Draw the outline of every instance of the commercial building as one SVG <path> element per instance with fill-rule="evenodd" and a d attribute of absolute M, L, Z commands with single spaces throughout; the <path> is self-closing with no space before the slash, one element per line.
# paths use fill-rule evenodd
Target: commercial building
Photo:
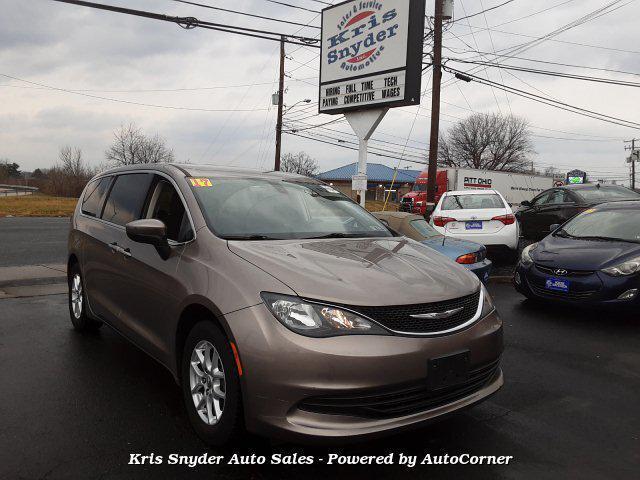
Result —
<path fill-rule="evenodd" d="M 390 201 L 398 202 L 401 197 L 412 189 L 417 178 L 421 172 L 420 170 L 398 169 L 396 177 L 394 182 L 394 177 L 395 169 L 382 164 L 374 163 L 367 163 L 367 170 L 368 184 L 366 196 L 366 200 L 376 200 L 380 201 L 384 200 L 386 194 L 391 191 Z M 351 185 L 352 176 L 357 174 L 357 163 L 354 163 L 318 174 L 316 178 L 328 183 L 338 190 L 354 199 L 356 198 L 356 192 L 351 190 Z"/>

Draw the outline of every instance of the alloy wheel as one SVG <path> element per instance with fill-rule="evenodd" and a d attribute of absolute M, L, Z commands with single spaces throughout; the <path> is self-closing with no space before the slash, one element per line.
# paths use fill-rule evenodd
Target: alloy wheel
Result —
<path fill-rule="evenodd" d="M 190 391 L 195 408 L 202 421 L 208 425 L 214 425 L 219 421 L 223 413 L 226 395 L 226 386 L 224 368 L 218 350 L 209 342 L 204 340 L 197 343 L 191 355 L 190 366 Z"/>
<path fill-rule="evenodd" d="M 73 314 L 76 319 L 80 319 L 82 315 L 83 311 L 83 297 L 82 293 L 83 289 L 80 274 L 76 273 L 72 278 L 71 289 L 71 305 Z"/>

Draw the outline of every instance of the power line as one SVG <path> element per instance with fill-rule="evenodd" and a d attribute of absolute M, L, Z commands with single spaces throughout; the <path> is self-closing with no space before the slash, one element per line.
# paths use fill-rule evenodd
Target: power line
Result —
<path fill-rule="evenodd" d="M 456 22 L 470 18 L 472 18 L 479 15 L 485 14 L 485 13 L 499 8 L 513 2 L 514 0 L 508 0 L 498 5 L 488 8 L 476 13 L 470 14 L 460 18 L 461 19 L 455 19 L 454 22 Z"/>
<path fill-rule="evenodd" d="M 640 123 L 626 120 L 579 107 L 574 106 L 567 103 L 551 99 L 522 90 L 478 77 L 478 76 L 449 67 L 445 67 L 445 70 L 456 75 L 457 78 L 470 78 L 479 83 L 495 87 L 501 89 L 505 89 L 511 93 L 557 108 L 577 114 L 600 120 L 605 122 L 636 129 L 640 128 Z"/>
<path fill-rule="evenodd" d="M 312 28 L 316 29 L 320 29 L 320 27 L 311 25 L 306 25 L 302 23 L 281 19 L 259 15 L 235 10 L 227 9 L 210 5 L 184 0 L 173 0 L 174 2 L 191 5 L 214 10 L 255 18 L 271 21 Z"/>
<path fill-rule="evenodd" d="M 317 10 L 313 10 L 308 8 L 290 4 L 283 2 L 275 0 L 264 0 L 270 3 L 277 4 L 284 6 L 290 7 L 291 8 L 303 10 L 314 13 L 319 13 L 321 12 Z"/>
<path fill-rule="evenodd" d="M 525 61 L 529 62 L 538 63 L 575 68 L 623 74 L 627 75 L 640 76 L 640 73 L 599 67 L 595 67 L 584 65 L 580 65 L 537 59 L 528 58 L 517 56 L 486 52 L 474 49 L 464 42 L 463 43 L 472 49 L 471 51 L 459 50 L 449 47 L 444 47 L 457 54 L 468 53 L 476 53 L 481 55 L 479 56 L 492 55 L 496 57 Z"/>
<path fill-rule="evenodd" d="M 253 111 L 263 111 L 266 109 L 216 109 L 198 108 L 152 104 L 124 100 L 111 98 L 65 89 L 27 80 L 17 77 L 1 73 L 0 76 L 13 80 L 26 83 L 47 89 L 81 96 L 96 99 L 125 104 L 148 107 L 176 110 L 211 112 Z"/>
<path fill-rule="evenodd" d="M 194 17 L 183 17 L 171 16 L 145 11 L 126 8 L 80 0 L 51 0 L 56 2 L 65 3 L 92 8 L 108 11 L 175 23 L 185 29 L 201 28 L 268 40 L 280 42 L 283 37 L 287 43 L 318 48 L 320 46 L 312 44 L 319 42 L 313 38 L 270 31 L 213 22 L 202 21 Z"/>
<path fill-rule="evenodd" d="M 587 76 L 560 72 L 535 69 L 500 63 L 488 61 L 487 62 L 466 60 L 454 58 L 448 58 L 455 62 L 493 67 L 500 69 L 504 69 L 550 76 L 561 78 L 566 78 L 578 80 L 617 85 L 621 86 L 640 87 L 640 83 L 622 80 L 617 80 L 600 77 Z"/>
<path fill-rule="evenodd" d="M 189 87 L 165 89 L 117 89 L 113 90 L 91 89 L 79 89 L 73 88 L 65 89 L 71 92 L 106 93 L 160 93 L 179 92 L 202 91 L 237 88 L 271 85 L 274 82 L 259 82 L 261 83 L 249 84 L 219 85 L 220 86 Z M 48 89 L 47 87 L 43 87 L 19 85 L 0 84 L 0 87 L 20 88 L 31 89 Z M 292 78 L 291 81 L 298 82 L 303 82 L 306 80 L 311 80 L 318 77 L 308 77 L 301 79 L 296 79 Z"/>

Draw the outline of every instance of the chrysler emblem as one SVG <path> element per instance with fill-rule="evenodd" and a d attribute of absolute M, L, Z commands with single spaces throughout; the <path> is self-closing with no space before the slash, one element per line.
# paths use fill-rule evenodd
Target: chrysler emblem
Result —
<path fill-rule="evenodd" d="M 458 308 L 449 310 L 441 312 L 437 312 L 420 314 L 416 314 L 410 315 L 410 317 L 420 319 L 444 319 L 449 318 L 463 310 L 464 307 L 460 307 Z"/>
<path fill-rule="evenodd" d="M 568 274 L 568 271 L 564 269 L 556 269 L 555 271 L 554 269 L 554 274 L 560 276 L 564 276 Z"/>

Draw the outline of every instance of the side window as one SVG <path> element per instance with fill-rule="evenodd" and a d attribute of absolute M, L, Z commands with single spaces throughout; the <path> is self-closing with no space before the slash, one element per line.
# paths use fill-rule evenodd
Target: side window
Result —
<path fill-rule="evenodd" d="M 546 191 L 548 192 L 544 192 L 539 196 L 532 201 L 532 205 L 537 205 L 535 206 L 547 204 L 550 197 L 553 192 L 551 191 Z"/>
<path fill-rule="evenodd" d="M 167 235 L 168 239 L 178 242 L 183 242 L 191 240 L 194 236 L 190 222 L 183 203 L 179 195 L 171 183 L 165 180 L 159 180 L 155 187 L 147 217 L 161 220 L 167 226 Z"/>
<path fill-rule="evenodd" d="M 565 191 L 563 190 L 557 190 L 553 191 L 547 203 L 552 204 L 560 204 L 565 203 Z"/>
<path fill-rule="evenodd" d="M 99 216 L 104 197 L 111 182 L 111 177 L 103 177 L 105 178 L 95 180 L 88 185 L 85 191 L 85 194 L 82 200 L 81 209 L 82 213 L 94 217 Z"/>
<path fill-rule="evenodd" d="M 115 182 L 107 199 L 101 219 L 123 226 L 131 221 L 140 219 L 142 214 L 145 202 L 153 176 L 152 174 L 142 173 L 144 174 L 123 174 L 116 177 Z"/>

